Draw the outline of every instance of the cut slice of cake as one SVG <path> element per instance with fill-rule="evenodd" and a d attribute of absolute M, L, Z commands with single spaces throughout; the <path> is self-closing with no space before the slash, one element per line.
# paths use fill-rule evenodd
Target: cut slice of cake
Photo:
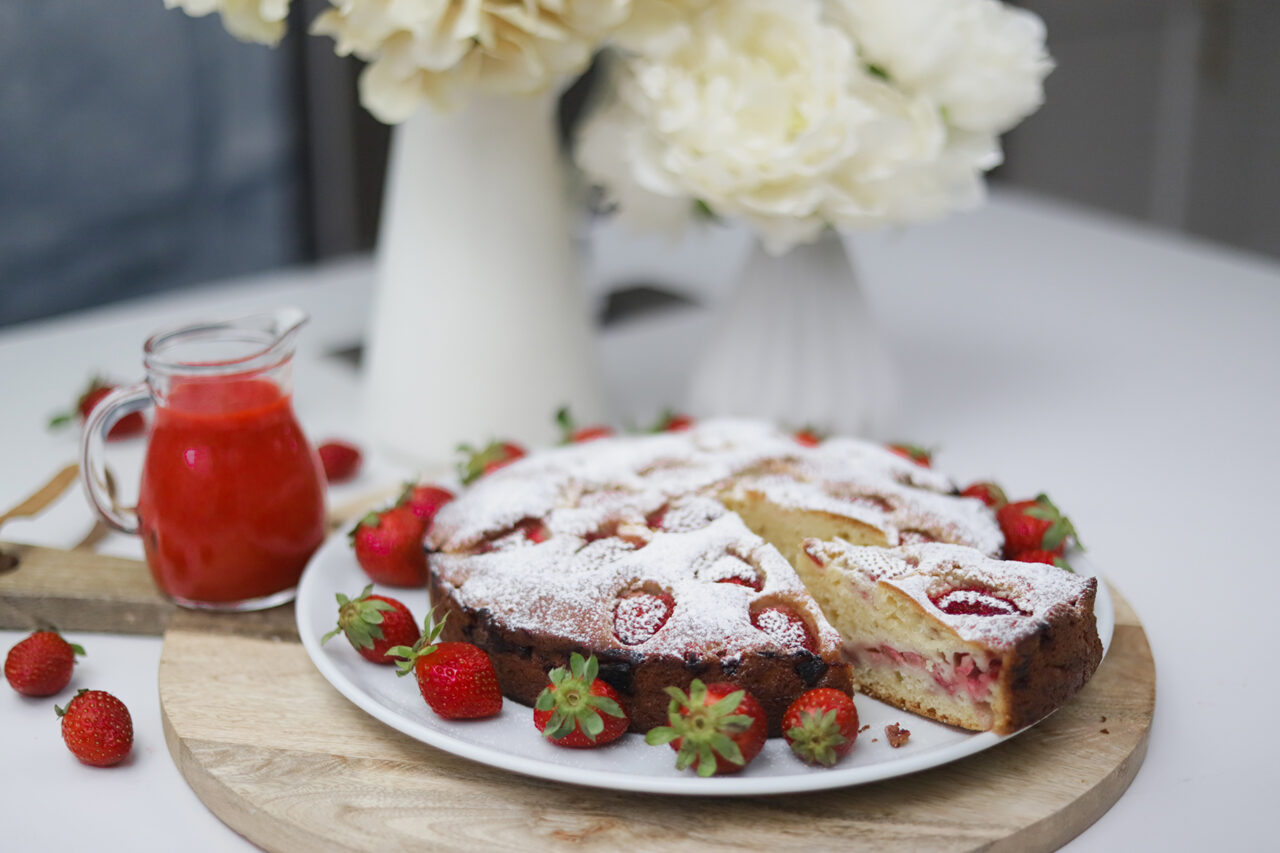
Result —
<path fill-rule="evenodd" d="M 854 667 L 854 680 L 862 692 L 901 708 L 968 729 L 1010 733 L 1031 724 L 1061 706 L 1083 686 L 1099 664 L 1102 653 L 1093 611 L 1097 582 L 1045 564 L 1013 563 L 992 559 L 969 547 L 932 543 L 888 549 L 809 539 L 802 544 L 806 558 L 795 565 L 807 588 L 844 640 L 845 654 Z"/>

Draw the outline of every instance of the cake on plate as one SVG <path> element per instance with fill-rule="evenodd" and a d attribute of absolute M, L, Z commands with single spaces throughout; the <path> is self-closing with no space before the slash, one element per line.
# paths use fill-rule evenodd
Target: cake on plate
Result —
<path fill-rule="evenodd" d="M 914 549 L 951 548 L 952 560 L 1007 581 L 1016 574 L 1049 598 L 1073 595 L 1082 637 L 1092 626 L 1092 599 L 1067 582 L 1051 582 L 1047 570 L 1074 579 L 1058 568 L 998 562 L 1003 540 L 993 514 L 980 500 L 960 497 L 949 478 L 870 442 L 839 438 L 810 447 L 768 424 L 725 420 L 703 422 L 687 432 L 602 439 L 538 452 L 487 475 L 439 512 L 428 538 L 431 598 L 439 616 L 448 613 L 443 637 L 475 643 L 490 653 L 505 695 L 532 705 L 551 667 L 565 665 L 572 651 L 597 655 L 602 677 L 623 695 L 636 732 L 667 722 L 667 686 L 687 688 L 692 679 L 736 682 L 751 692 L 765 709 L 772 735 L 779 735 L 781 715 L 796 696 L 812 687 L 861 688 L 887 701 L 966 728 L 1003 730 L 1069 697 L 1097 664 L 1079 667 L 1083 675 L 1047 689 L 1039 667 L 1060 665 L 1070 654 L 1088 660 L 1090 648 L 1048 643 L 1037 655 L 981 646 L 983 632 L 959 634 L 929 646 L 875 633 L 876 644 L 897 650 L 903 661 L 889 660 L 920 690 L 893 692 L 866 633 L 856 627 L 874 608 L 836 607 L 847 598 L 862 601 L 868 585 L 889 584 L 898 576 L 883 566 L 862 571 L 859 552 L 920 560 Z M 990 695 L 964 687 L 966 701 L 917 701 L 929 684 L 914 676 L 906 654 L 954 655 L 960 648 L 969 658 L 950 658 L 949 683 L 999 682 Z M 1020 610 L 1016 649 L 1026 651 L 1052 606 L 1003 592 Z M 954 634 L 959 623 L 930 610 L 913 630 Z M 1025 700 L 1027 690 L 1037 690 L 1048 700 Z M 970 659 L 982 674 L 971 678 Z"/>

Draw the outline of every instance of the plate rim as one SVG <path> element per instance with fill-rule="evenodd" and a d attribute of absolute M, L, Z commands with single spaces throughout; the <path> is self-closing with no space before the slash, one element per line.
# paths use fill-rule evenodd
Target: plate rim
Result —
<path fill-rule="evenodd" d="M 341 671 L 304 621 L 304 609 L 333 595 L 331 590 L 319 593 L 312 590 L 320 581 L 323 562 L 333 550 L 350 549 L 344 531 L 333 533 L 309 560 L 296 592 L 295 619 L 301 642 L 311 662 L 331 686 L 358 708 L 386 725 L 414 739 L 463 758 L 530 777 L 617 791 L 671 795 L 730 796 L 787 794 L 855 786 L 886 780 L 948 764 L 991 748 L 1036 726 L 1040 721 L 1008 735 L 998 735 L 990 731 L 973 733 L 966 741 L 917 755 L 869 765 L 827 768 L 819 772 L 769 776 L 719 775 L 705 778 L 686 773 L 669 776 L 651 776 L 621 771 L 601 771 L 508 753 L 456 737 L 453 733 L 409 718 L 382 703 Z M 1072 552 L 1072 565 L 1098 580 L 1095 612 L 1105 661 L 1114 631 L 1114 604 L 1105 580 L 1081 553 Z M 520 705 L 505 696 L 504 702 Z M 352 554 L 351 565 L 358 568 Z"/>

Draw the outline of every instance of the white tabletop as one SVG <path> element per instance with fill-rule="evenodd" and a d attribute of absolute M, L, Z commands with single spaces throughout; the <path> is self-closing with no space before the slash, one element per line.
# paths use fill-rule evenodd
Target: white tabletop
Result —
<path fill-rule="evenodd" d="M 1280 265 L 1021 195 L 999 194 L 981 212 L 898 233 L 860 235 L 855 241 L 858 262 L 904 386 L 901 436 L 942 446 L 940 465 L 961 480 L 996 475 L 1016 496 L 1046 491 L 1074 518 L 1095 563 L 1124 592 L 1145 624 L 1159 671 L 1157 709 L 1147 760 L 1126 796 L 1068 849 L 1257 849 L 1272 843 L 1267 807 L 1279 780 L 1280 730 L 1269 718 L 1280 696 L 1266 659 L 1280 637 L 1272 610 L 1280 597 L 1280 575 L 1264 548 L 1279 503 L 1270 488 L 1280 475 L 1270 443 L 1280 416 L 1276 375 L 1280 362 Z M 125 379 L 139 375 L 140 341 L 155 328 L 201 316 L 235 315 L 291 301 L 314 315 L 298 356 L 296 405 L 310 436 L 362 438 L 359 375 L 323 352 L 360 340 L 373 273 L 362 259 L 110 307 L 0 332 L 0 368 L 9 407 L 0 425 L 0 510 L 14 504 L 75 453 L 73 435 L 48 435 L 42 424 L 95 369 Z M 160 639 L 73 634 L 88 650 L 72 685 L 107 689 L 124 699 L 135 717 L 135 755 L 125 767 L 105 771 L 82 767 L 62 748 L 52 700 L 30 700 L 0 687 L 0 820 L 7 850 L 51 849 L 89 835 L 99 850 L 153 850 L 234 851 L 252 847 L 208 812 L 179 776 L 164 747 L 155 688 Z M 605 374 L 630 413 L 650 413 L 673 398 L 706 316 L 698 310 L 623 325 L 602 337 Z M 640 273 L 721 291 L 743 241 L 727 234 L 702 251 L 642 242 L 607 229 L 595 236 L 593 277 L 598 283 Z M 13 522 L 2 531 L 5 538 L 67 547 L 87 531 L 92 518 L 77 492 L 34 521 Z M 405 473 L 374 455 L 361 478 L 331 496 L 336 503 Z M 138 470 L 141 447 L 116 445 L 110 459 L 119 471 Z M 101 550 L 137 557 L 137 543 L 117 536 Z M 23 635 L 0 630 L 0 652 Z"/>

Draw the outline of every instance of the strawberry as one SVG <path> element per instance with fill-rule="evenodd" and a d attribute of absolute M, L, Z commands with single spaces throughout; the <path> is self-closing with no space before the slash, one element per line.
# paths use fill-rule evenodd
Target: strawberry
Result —
<path fill-rule="evenodd" d="M 446 620 L 435 623 L 432 614 L 428 614 L 424 624 L 424 632 L 412 647 L 396 646 L 386 653 L 404 659 L 398 663 L 398 675 L 403 676 L 414 671 L 421 695 L 436 714 L 447 719 L 470 719 L 494 716 L 501 711 L 503 698 L 492 662 L 484 651 L 474 645 L 463 642 L 437 642 Z"/>
<path fill-rule="evenodd" d="M 557 667 L 548 672 L 549 683 L 537 698 L 534 708 L 534 724 L 543 735 L 559 746 L 574 748 L 591 748 L 615 741 L 627 731 L 630 721 L 620 702 L 620 697 L 614 688 L 597 677 L 598 661 L 594 655 L 584 659 L 581 654 L 573 652 L 569 668 Z"/>
<path fill-rule="evenodd" d="M 453 493 L 441 487 L 430 485 L 416 485 L 412 483 L 407 483 L 398 503 L 409 507 L 413 513 L 419 520 L 423 528 L 424 533 L 429 529 L 435 516 L 442 507 L 454 499 Z"/>
<path fill-rule="evenodd" d="M 70 751 L 83 763 L 101 767 L 112 766 L 124 760 L 131 750 L 133 739 L 132 721 L 126 706 L 118 699 L 105 691 L 93 690 L 79 690 L 65 708 L 54 707 L 60 719 L 63 739 Z"/>
<path fill-rule="evenodd" d="M 652 745 L 669 744 L 677 753 L 676 768 L 682 770 L 692 767 L 702 777 L 739 771 L 759 754 L 768 735 L 763 709 L 750 693 L 730 683 L 714 683 L 708 686 L 695 677 L 687 694 L 675 687 L 665 688 L 671 699 L 668 713 L 670 725 L 652 728 L 646 735 L 646 743 Z"/>
<path fill-rule="evenodd" d="M 459 476 L 464 485 L 468 485 L 482 477 L 525 456 L 527 452 L 518 444 L 502 441 L 492 441 L 482 449 L 478 450 L 468 444 L 459 445 L 458 450 L 464 456 L 458 465 Z"/>
<path fill-rule="evenodd" d="M 1036 562 L 1050 564 L 1071 572 L 1074 571 L 1066 561 L 1060 556 L 1051 551 L 1040 549 L 1036 550 L 1023 551 L 1014 555 L 1011 559 L 1021 562 Z"/>
<path fill-rule="evenodd" d="M 68 643 L 54 631 L 38 631 L 23 639 L 10 649 L 4 664 L 4 674 L 9 683 L 18 693 L 29 696 L 49 696 L 57 693 L 66 687 L 71 678 L 76 655 L 84 656 L 85 652 L 81 646 Z"/>
<path fill-rule="evenodd" d="M 888 450 L 926 468 L 930 468 L 934 450 L 917 445 L 902 443 L 894 443 L 886 446 Z"/>
<path fill-rule="evenodd" d="M 817 654 L 817 643 L 808 625 L 800 615 L 788 605 L 763 607 L 751 615 L 752 625 L 772 638 L 781 645 L 788 648 L 800 646 Z"/>
<path fill-rule="evenodd" d="M 563 407 L 556 412 L 555 419 L 561 430 L 561 444 L 582 443 L 602 438 L 615 436 L 615 431 L 612 427 L 605 425 L 597 425 L 585 427 L 577 427 L 567 407 Z"/>
<path fill-rule="evenodd" d="M 652 433 L 687 431 L 693 427 L 694 419 L 688 415 L 674 412 L 668 408 L 661 416 L 655 425 L 648 430 Z"/>
<path fill-rule="evenodd" d="M 857 736 L 859 720 L 853 700 L 848 694 L 834 688 L 817 688 L 806 692 L 792 702 L 784 714 L 782 724 L 785 739 L 794 753 L 805 762 L 831 766 L 851 751 Z"/>
<path fill-rule="evenodd" d="M 990 617 L 1001 616 L 1030 615 L 1012 600 L 982 588 L 954 588 L 931 596 L 930 599 L 937 608 L 948 615 L 960 615 Z"/>
<path fill-rule="evenodd" d="M 614 637 L 620 642 L 627 645 L 637 645 L 646 641 L 665 625 L 674 607 L 674 599 L 669 593 L 663 592 L 656 594 L 640 591 L 636 591 L 620 596 L 614 608 Z"/>
<path fill-rule="evenodd" d="M 337 627 L 322 637 L 322 645 L 339 633 L 343 633 L 358 653 L 371 662 L 383 664 L 395 663 L 394 659 L 385 653 L 394 646 L 413 646 L 421 635 L 409 608 L 394 598 L 372 594 L 373 585 L 364 588 L 357 598 L 351 599 L 339 592 L 336 597 L 339 608 Z"/>
<path fill-rule="evenodd" d="M 1008 503 L 1006 494 L 998 484 L 990 481 L 979 481 L 968 486 L 961 492 L 962 496 L 979 499 L 988 506 L 997 510 L 1004 506 Z"/>
<path fill-rule="evenodd" d="M 362 453 L 356 445 L 340 440 L 332 440 L 319 445 L 317 452 L 321 459 L 326 479 L 330 484 L 346 482 L 356 477 L 361 469 L 363 460 Z"/>
<path fill-rule="evenodd" d="M 805 426 L 793 433 L 792 437 L 797 442 L 805 446 L 811 447 L 819 445 L 826 437 L 825 433 L 811 426 Z"/>
<path fill-rule="evenodd" d="M 422 539 L 423 533 L 422 523 L 407 504 L 378 512 L 371 512 L 359 521 L 349 534 L 358 563 L 372 581 L 377 583 L 400 587 L 419 587 L 425 585 L 427 574 L 427 559 Z"/>
<path fill-rule="evenodd" d="M 1005 555 L 1015 555 L 1026 551 L 1045 550 L 1060 556 L 1064 552 L 1068 537 L 1074 538 L 1077 546 L 1084 550 L 1073 525 L 1043 493 L 1032 500 L 1025 500 L 1008 504 L 997 511 L 997 520 L 1005 538 Z"/>
<path fill-rule="evenodd" d="M 65 412 L 53 416 L 47 424 L 50 429 L 60 428 L 68 424 L 76 417 L 83 423 L 89 416 L 100 401 L 116 389 L 116 385 L 107 382 L 100 377 L 95 376 L 91 380 L 89 386 L 77 399 L 74 412 Z M 107 440 L 116 441 L 133 437 L 143 433 L 146 428 L 146 422 L 141 412 L 133 412 L 119 419 L 108 432 Z"/>

